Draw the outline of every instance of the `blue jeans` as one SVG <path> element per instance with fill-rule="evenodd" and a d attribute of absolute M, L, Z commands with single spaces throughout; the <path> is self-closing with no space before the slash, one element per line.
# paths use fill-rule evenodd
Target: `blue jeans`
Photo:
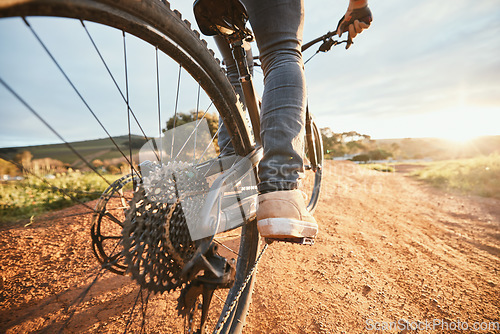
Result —
<path fill-rule="evenodd" d="M 259 166 L 259 192 L 264 193 L 279 190 L 292 190 L 298 188 L 300 177 L 303 171 L 304 131 L 306 103 L 306 90 L 304 68 L 301 50 L 304 15 L 303 0 L 243 0 L 248 12 L 250 23 L 254 33 L 260 54 L 259 58 L 264 75 L 264 90 L 262 98 L 261 119 L 261 134 L 264 154 Z M 238 94 L 242 96 L 238 78 L 238 72 L 229 48 L 222 38 L 218 38 L 217 42 L 227 68 L 228 77 Z M 219 147 L 223 149 L 229 141 L 226 129 L 221 129 L 219 136 Z"/>

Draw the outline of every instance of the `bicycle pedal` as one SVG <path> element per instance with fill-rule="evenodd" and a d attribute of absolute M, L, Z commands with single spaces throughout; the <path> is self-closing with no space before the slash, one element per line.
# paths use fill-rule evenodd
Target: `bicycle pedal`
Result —
<path fill-rule="evenodd" d="M 302 245 L 313 245 L 314 243 L 314 239 L 305 237 L 303 238 L 265 238 L 265 243 L 270 244 L 276 241 L 277 242 L 281 242 L 297 244 Z"/>

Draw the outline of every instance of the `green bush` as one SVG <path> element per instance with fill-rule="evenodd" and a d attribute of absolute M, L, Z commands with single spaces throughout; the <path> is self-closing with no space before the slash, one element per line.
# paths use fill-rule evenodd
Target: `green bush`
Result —
<path fill-rule="evenodd" d="M 70 206 L 76 203 L 89 201 L 100 197 L 101 194 L 109 185 L 100 177 L 94 173 L 69 172 L 70 173 L 58 174 L 52 178 L 42 178 L 33 176 L 29 176 L 21 181 L 11 181 L 0 183 L 0 223 L 24 219 L 52 210 L 59 209 Z M 106 175 L 105 178 L 111 183 L 117 176 Z"/>
<path fill-rule="evenodd" d="M 370 160 L 370 156 L 366 154 L 359 154 L 361 155 L 357 155 L 352 158 L 351 161 L 357 162 L 361 162 L 366 163 Z"/>
<path fill-rule="evenodd" d="M 379 149 L 371 151 L 368 154 L 370 158 L 370 160 L 384 160 L 390 158 L 388 157 L 392 157 L 392 153 L 386 151 L 382 149 Z"/>

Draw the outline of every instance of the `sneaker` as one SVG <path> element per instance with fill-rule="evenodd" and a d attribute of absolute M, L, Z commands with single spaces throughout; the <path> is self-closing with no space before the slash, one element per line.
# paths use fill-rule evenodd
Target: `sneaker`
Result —
<path fill-rule="evenodd" d="M 318 225 L 316 221 L 306 208 L 305 202 L 302 191 L 297 190 L 277 191 L 259 195 L 259 203 L 257 211 L 257 224 L 259 232 L 263 237 L 271 239 L 283 239 L 287 240 L 294 239 L 312 239 L 317 235 L 318 229 Z"/>

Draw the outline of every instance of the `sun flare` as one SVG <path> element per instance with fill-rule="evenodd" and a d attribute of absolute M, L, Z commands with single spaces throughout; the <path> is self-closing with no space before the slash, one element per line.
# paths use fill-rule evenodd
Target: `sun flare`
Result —
<path fill-rule="evenodd" d="M 458 143 L 464 144 L 478 137 L 493 134 L 498 131 L 497 127 L 500 122 L 500 116 L 497 110 L 472 106 L 458 106 L 439 111 L 428 114 L 426 122 L 429 126 L 429 136 L 443 138 Z"/>

